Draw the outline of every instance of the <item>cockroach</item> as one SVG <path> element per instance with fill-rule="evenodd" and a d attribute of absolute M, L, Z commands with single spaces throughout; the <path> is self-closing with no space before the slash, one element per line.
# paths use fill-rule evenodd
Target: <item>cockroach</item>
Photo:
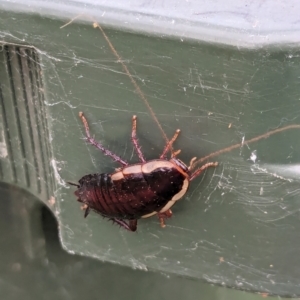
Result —
<path fill-rule="evenodd" d="M 88 123 L 83 113 L 80 111 L 79 116 L 85 128 L 87 142 L 95 147 L 121 165 L 121 167 L 111 174 L 103 173 L 90 174 L 82 177 L 77 184 L 69 182 L 68 183 L 77 187 L 75 194 L 78 198 L 79 202 L 83 203 L 85 210 L 84 216 L 87 217 L 91 210 L 109 219 L 130 231 L 136 231 L 137 227 L 137 220 L 141 218 L 147 218 L 157 214 L 161 227 L 165 227 L 165 219 L 172 217 L 171 207 L 186 194 L 191 181 L 197 177 L 204 171 L 210 167 L 215 167 L 219 164 L 216 162 L 209 162 L 192 172 L 191 169 L 196 158 L 192 158 L 189 166 L 176 157 L 180 151 L 172 152 L 170 159 L 165 158 L 180 133 L 178 128 L 171 140 L 167 142 L 159 159 L 155 159 L 147 161 L 144 157 L 136 135 L 137 119 L 136 115 L 132 117 L 132 127 L 131 140 L 140 162 L 136 164 L 130 164 L 115 154 L 103 147 L 103 145 L 91 137 Z"/>

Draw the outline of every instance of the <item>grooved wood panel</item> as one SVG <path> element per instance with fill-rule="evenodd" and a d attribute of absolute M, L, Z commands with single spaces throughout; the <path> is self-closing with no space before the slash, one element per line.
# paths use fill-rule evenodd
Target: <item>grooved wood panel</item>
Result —
<path fill-rule="evenodd" d="M 39 197 L 49 199 L 49 183 L 53 183 L 52 181 L 50 165 L 50 149 L 48 128 L 44 103 L 44 93 L 41 66 L 36 49 L 9 45 L 4 45 L 1 52 L 0 79 L 0 155 L 0 177 L 1 181 L 18 185 L 31 191 Z"/>

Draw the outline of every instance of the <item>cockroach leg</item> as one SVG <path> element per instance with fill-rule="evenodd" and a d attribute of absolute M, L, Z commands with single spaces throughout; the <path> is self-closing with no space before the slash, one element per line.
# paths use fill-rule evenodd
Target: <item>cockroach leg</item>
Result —
<path fill-rule="evenodd" d="M 160 226 L 163 228 L 166 227 L 165 223 L 165 219 L 167 218 L 171 218 L 173 214 L 171 210 L 169 208 L 168 210 L 162 213 L 159 213 L 157 214 L 160 222 Z"/>
<path fill-rule="evenodd" d="M 128 230 L 130 230 L 130 229 L 127 223 L 124 221 L 120 219 L 114 218 L 110 218 L 108 219 L 114 222 L 112 223 L 116 223 L 122 227 Z"/>
<path fill-rule="evenodd" d="M 135 220 L 130 220 L 129 223 L 130 230 L 134 232 L 135 230 L 136 232 L 137 226 L 137 219 L 133 219 Z"/>
<path fill-rule="evenodd" d="M 179 150 L 176 151 L 172 153 L 171 158 L 173 158 L 180 154 L 181 152 L 180 148 Z"/>
<path fill-rule="evenodd" d="M 89 207 L 88 206 L 85 202 L 84 204 L 81 199 L 77 199 L 77 201 L 83 203 L 80 208 L 81 210 L 85 210 Z"/>
<path fill-rule="evenodd" d="M 171 210 L 172 209 L 169 209 L 164 212 L 160 213 L 158 213 L 159 218 L 160 217 L 167 218 L 171 218 L 173 214 Z"/>
<path fill-rule="evenodd" d="M 159 217 L 160 224 L 161 228 L 165 228 L 166 227 L 165 222 L 165 218 L 161 217 Z"/>
<path fill-rule="evenodd" d="M 180 129 L 177 129 L 174 135 L 171 140 L 167 143 L 161 155 L 160 154 L 160 159 L 164 159 L 165 158 L 166 154 L 172 146 L 173 142 L 174 143 L 178 136 L 180 132 Z"/>
<path fill-rule="evenodd" d="M 136 219 L 132 220 L 129 220 L 129 224 L 127 224 L 124 220 L 116 218 L 111 218 L 109 219 L 116 223 L 120 225 L 122 227 L 130 231 L 136 231 L 137 227 L 137 221 Z"/>
<path fill-rule="evenodd" d="M 190 163 L 188 168 L 189 172 L 193 167 L 194 163 L 195 162 L 197 158 L 195 157 L 193 157 L 190 161 Z"/>
<path fill-rule="evenodd" d="M 70 185 L 72 185 L 77 187 L 78 188 L 81 186 L 77 184 L 72 182 L 66 182 Z"/>
<path fill-rule="evenodd" d="M 90 207 L 88 205 L 86 209 L 85 210 L 84 217 L 85 219 L 88 215 L 90 211 Z"/>
<path fill-rule="evenodd" d="M 202 166 L 193 173 L 190 177 L 190 181 L 191 181 L 201 174 L 203 171 L 210 167 L 216 167 L 218 164 L 218 162 L 209 162 Z"/>
<path fill-rule="evenodd" d="M 114 154 L 110 151 L 104 148 L 101 143 L 97 142 L 94 138 L 92 138 L 90 134 L 89 127 L 88 123 L 83 113 L 81 112 L 79 112 L 79 116 L 81 119 L 84 125 L 86 133 L 86 139 L 89 143 L 93 145 L 98 149 L 104 153 L 104 155 L 106 155 L 110 157 L 115 161 L 123 165 L 123 166 L 127 166 L 128 164 L 127 162 L 123 160 L 118 156 Z"/>
<path fill-rule="evenodd" d="M 141 150 L 141 146 L 140 148 L 136 135 L 137 119 L 136 115 L 135 114 L 132 118 L 132 132 L 131 139 L 133 144 L 135 148 L 139 158 L 142 163 L 146 162 L 146 161 Z"/>

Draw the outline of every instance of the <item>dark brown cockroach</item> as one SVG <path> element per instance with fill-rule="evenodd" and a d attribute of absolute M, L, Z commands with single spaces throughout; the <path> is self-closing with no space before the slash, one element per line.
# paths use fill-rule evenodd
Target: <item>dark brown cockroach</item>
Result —
<path fill-rule="evenodd" d="M 115 161 L 121 164 L 121 168 L 111 174 L 102 173 L 90 174 L 83 177 L 79 180 L 79 184 L 69 183 L 78 187 L 75 193 L 79 202 L 83 203 L 85 207 L 85 218 L 91 209 L 103 216 L 108 218 L 130 231 L 136 231 L 137 225 L 137 219 L 158 215 L 162 227 L 165 227 L 165 219 L 172 216 L 171 208 L 175 202 L 184 196 L 188 189 L 190 181 L 194 179 L 209 167 L 216 167 L 217 163 L 208 162 L 194 172 L 190 172 L 195 158 L 192 159 L 189 167 L 176 157 L 180 151 L 173 152 L 170 159 L 166 159 L 166 155 L 181 131 L 177 129 L 172 139 L 168 142 L 159 158 L 154 160 L 146 161 L 144 157 L 136 137 L 136 115 L 132 119 L 132 132 L 131 139 L 140 161 L 140 163 L 130 165 L 125 161 L 105 148 L 90 135 L 88 123 L 82 112 L 79 115 L 84 125 L 86 133 L 86 141 L 93 145 Z"/>

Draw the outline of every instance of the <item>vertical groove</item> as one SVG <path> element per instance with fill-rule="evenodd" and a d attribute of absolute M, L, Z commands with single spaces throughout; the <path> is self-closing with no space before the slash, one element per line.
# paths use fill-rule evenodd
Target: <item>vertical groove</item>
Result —
<path fill-rule="evenodd" d="M 30 89 L 26 88 L 23 69 L 21 52 L 19 46 L 16 50 L 17 55 L 18 59 L 18 63 L 20 72 L 22 87 L 23 96 L 25 105 L 26 115 L 26 120 L 29 132 L 29 135 L 30 145 L 32 149 L 33 157 L 33 163 L 37 178 L 41 177 L 40 176 L 39 167 L 37 161 L 36 146 L 35 148 L 33 133 L 33 129 L 30 123 L 30 116 L 28 99 L 26 91 Z M 41 191 L 41 187 L 40 180 L 36 180 L 37 184 L 37 192 L 40 193 Z"/>
<path fill-rule="evenodd" d="M 10 133 L 8 129 L 9 127 L 8 128 L 7 116 L 5 108 L 3 95 L 2 91 L 2 87 L 0 84 L 0 105 L 2 109 L 2 115 L 3 129 L 5 142 L 7 146 L 8 157 L 12 163 L 14 161 L 14 157 L 13 157 L 11 141 Z M 13 178 L 13 182 L 16 183 L 17 181 L 16 169 L 14 163 L 10 164 L 12 172 Z M 4 178 L 4 175 L 2 171 L 2 178 Z"/>
<path fill-rule="evenodd" d="M 0 107 L 4 107 L 3 106 L 4 102 L 3 103 L 3 99 L 1 86 L 0 84 Z M 0 160 L 0 178 L 3 179 L 3 169 L 1 159 Z M 5 124 L 3 124 L 4 129 L 3 130 L 3 134 L 2 139 L 3 137 L 5 144 L 6 142 L 6 134 L 4 133 L 6 128 Z M 2 108 L 0 114 L 2 117 L 2 121 L 4 118 L 4 113 L 3 108 Z M 4 121 L 3 121 L 3 123 L 6 123 Z"/>
<path fill-rule="evenodd" d="M 39 95 L 37 91 L 36 93 L 36 89 L 34 84 L 38 85 L 38 79 L 34 82 L 34 78 L 33 71 L 39 68 L 39 64 L 36 60 L 35 58 L 34 51 L 30 51 L 29 49 L 25 49 L 25 51 L 27 58 L 27 63 L 29 67 L 29 78 L 31 86 L 32 96 L 34 100 L 33 106 L 34 108 L 34 118 L 36 125 L 39 122 L 38 117 L 37 105 L 35 105 L 35 101 L 38 101 Z M 46 183 L 48 180 L 48 172 L 46 172 L 45 155 L 41 138 L 38 139 L 39 143 L 40 153 L 41 154 L 42 168 L 43 172 L 39 175 L 43 177 Z M 37 133 L 40 138 L 42 134 L 41 126 L 37 126 Z M 49 188 L 47 184 L 46 185 L 45 184 L 46 188 L 47 199 L 51 198 L 50 197 Z M 43 124 L 44 116 L 41 116 L 42 124 Z M 39 87 L 36 88 L 39 89 Z M 43 125 L 42 126 L 43 129 Z"/>
<path fill-rule="evenodd" d="M 37 89 L 38 91 L 38 99 L 40 103 L 41 113 L 41 121 L 43 130 L 46 137 L 49 138 L 50 134 L 49 133 L 49 129 L 47 120 L 46 116 L 45 105 L 44 89 L 42 75 L 41 76 L 42 71 L 40 66 L 40 62 L 39 57 L 36 52 L 33 52 L 33 59 L 36 65 L 36 68 L 34 68 L 35 72 Z M 46 142 L 45 146 L 46 152 L 46 156 L 47 156 L 49 160 L 51 156 L 50 144 Z M 51 175 L 50 165 L 50 161 L 48 161 L 47 168 L 47 173 Z M 51 187 L 54 188 L 53 176 L 49 176 L 50 181 L 51 183 Z"/>
<path fill-rule="evenodd" d="M 3 179 L 3 170 L 1 160 L 0 158 L 0 179 Z M 1 99 L 1 94 L 0 97 Z M 0 99 L 0 101 L 1 101 L 1 100 Z"/>
<path fill-rule="evenodd" d="M 8 46 L 5 46 L 6 60 L 8 73 L 12 97 L 12 99 L 14 106 L 15 119 L 17 126 L 18 134 L 20 143 L 20 147 L 23 160 L 23 165 L 25 172 L 26 187 L 30 187 L 30 182 L 28 166 L 26 160 L 26 155 L 25 150 L 24 141 L 21 130 L 20 116 L 18 108 L 18 104 L 17 101 L 15 88 L 13 78 L 13 74 L 11 66 L 11 59 Z"/>

